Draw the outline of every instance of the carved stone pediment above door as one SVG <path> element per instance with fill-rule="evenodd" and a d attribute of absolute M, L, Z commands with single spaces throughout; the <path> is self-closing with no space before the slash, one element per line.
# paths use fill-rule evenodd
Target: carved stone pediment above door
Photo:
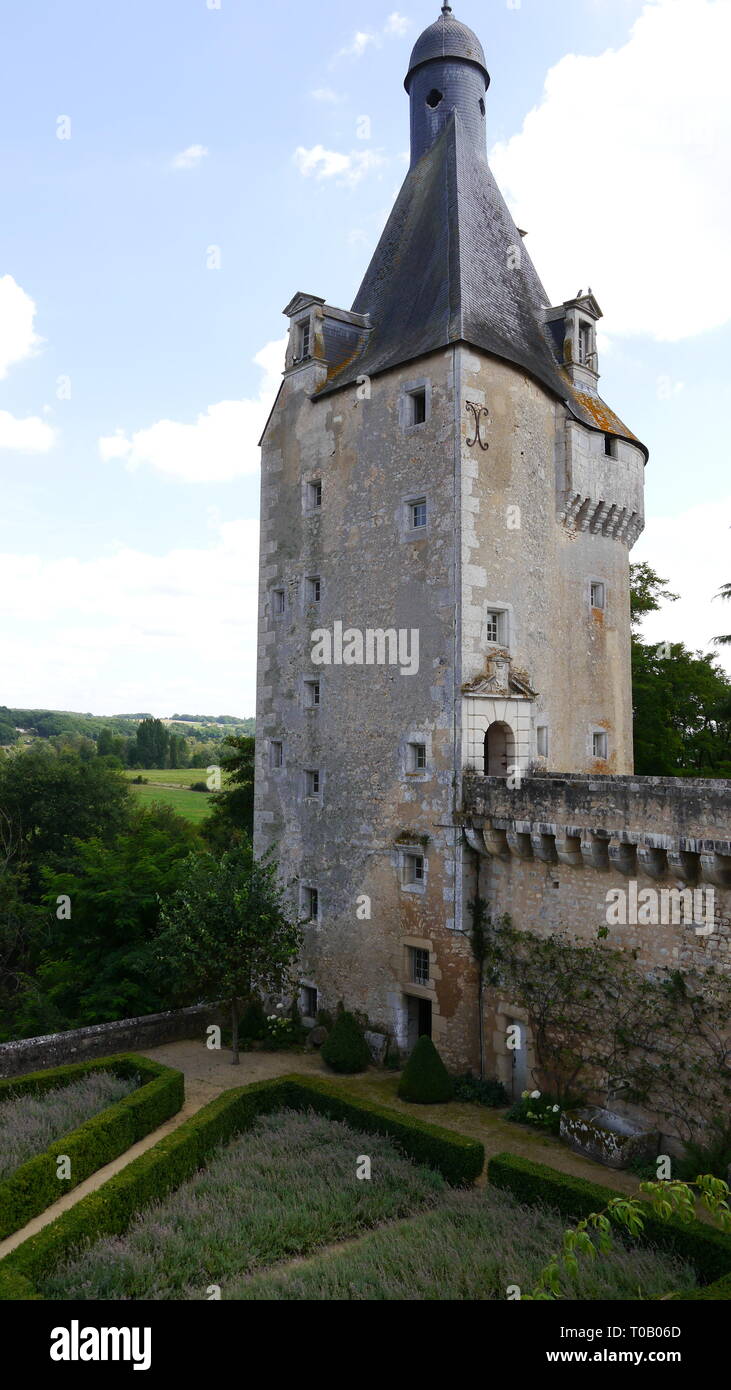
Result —
<path fill-rule="evenodd" d="M 516 671 L 512 666 L 508 652 L 500 650 L 490 655 L 486 660 L 484 672 L 463 685 L 462 691 L 465 696 L 473 697 L 518 696 L 531 700 L 535 698 L 536 693 L 532 688 L 525 673 Z"/>

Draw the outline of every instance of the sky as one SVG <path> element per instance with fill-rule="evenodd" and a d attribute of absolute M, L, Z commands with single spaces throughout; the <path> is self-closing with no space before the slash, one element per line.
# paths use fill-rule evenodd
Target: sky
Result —
<path fill-rule="evenodd" d="M 299 289 L 349 308 L 408 166 L 408 100 L 402 85 L 414 41 L 439 14 L 438 0 L 304 5 L 282 0 L 125 0 L 122 6 L 86 0 L 25 0 L 0 14 L 0 704 L 90 711 L 252 715 L 255 704 L 258 440 L 281 375 L 286 324 L 281 309 Z M 709 651 L 713 635 L 731 630 L 731 606 L 713 598 L 730 576 L 731 473 L 725 421 L 731 404 L 731 299 L 728 54 L 731 49 L 731 0 L 455 0 L 453 10 L 482 40 L 492 81 L 487 97 L 490 162 L 554 304 L 590 285 L 602 308 L 600 393 L 649 447 L 646 530 L 631 556 L 652 564 L 682 598 L 645 623 L 645 636 Z"/>

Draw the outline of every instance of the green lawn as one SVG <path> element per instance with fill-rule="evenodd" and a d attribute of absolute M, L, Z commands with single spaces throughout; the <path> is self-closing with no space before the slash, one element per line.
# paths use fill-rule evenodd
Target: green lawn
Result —
<path fill-rule="evenodd" d="M 206 819 L 210 811 L 210 795 L 184 789 L 162 787 L 151 783 L 150 785 L 132 785 L 131 790 L 140 800 L 143 805 L 162 804 L 170 807 L 180 816 L 194 823 L 199 823 Z"/>
<path fill-rule="evenodd" d="M 194 823 L 201 823 L 210 813 L 210 794 L 190 791 L 191 784 L 201 782 L 206 783 L 208 778 L 207 769 L 188 768 L 184 769 L 152 769 L 128 770 L 125 774 L 133 792 L 144 805 L 161 804 L 171 807 L 176 813 Z M 137 784 L 133 781 L 139 775 L 148 780 L 142 784 Z M 224 774 L 223 785 L 227 781 Z"/>
<path fill-rule="evenodd" d="M 126 779 L 131 780 L 138 776 L 148 779 L 150 784 L 172 784 L 188 789 L 192 783 L 207 782 L 208 774 L 206 768 L 187 768 L 185 769 L 151 769 L 129 770 L 125 772 Z"/>

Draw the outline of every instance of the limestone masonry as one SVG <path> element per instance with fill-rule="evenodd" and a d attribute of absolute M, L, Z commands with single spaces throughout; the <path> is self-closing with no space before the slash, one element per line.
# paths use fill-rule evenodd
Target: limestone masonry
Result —
<path fill-rule="evenodd" d="M 643 477 L 648 451 L 599 395 L 596 325 L 602 311 L 591 290 L 552 307 L 486 161 L 486 93 L 490 81 L 481 44 L 445 7 L 414 48 L 406 83 L 411 109 L 412 165 L 351 311 L 298 292 L 286 306 L 291 328 L 282 385 L 263 437 L 255 840 L 257 854 L 273 846 L 307 924 L 302 971 L 304 1012 L 345 1002 L 391 1033 L 403 1049 L 430 1032 L 452 1069 L 477 1065 L 479 1029 L 467 906 L 478 884 L 493 913 L 509 913 L 516 927 L 548 933 L 564 928 L 596 939 L 611 888 L 713 889 L 711 930 L 692 921 L 618 926 L 616 940 L 638 947 L 640 966 L 690 962 L 728 968 L 731 867 L 729 784 L 633 777 L 628 552 L 643 529 Z M 521 1015 L 509 999 L 486 998 L 487 1067 L 519 1091 L 527 1078 L 506 1047 L 506 1028 Z"/>

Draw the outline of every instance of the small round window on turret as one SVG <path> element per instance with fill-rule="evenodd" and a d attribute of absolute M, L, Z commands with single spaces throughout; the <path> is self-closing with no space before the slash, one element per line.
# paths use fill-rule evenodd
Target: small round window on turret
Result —
<path fill-rule="evenodd" d="M 443 99 L 443 93 L 434 87 L 430 92 L 426 99 L 427 105 L 433 109 L 437 108 Z"/>

